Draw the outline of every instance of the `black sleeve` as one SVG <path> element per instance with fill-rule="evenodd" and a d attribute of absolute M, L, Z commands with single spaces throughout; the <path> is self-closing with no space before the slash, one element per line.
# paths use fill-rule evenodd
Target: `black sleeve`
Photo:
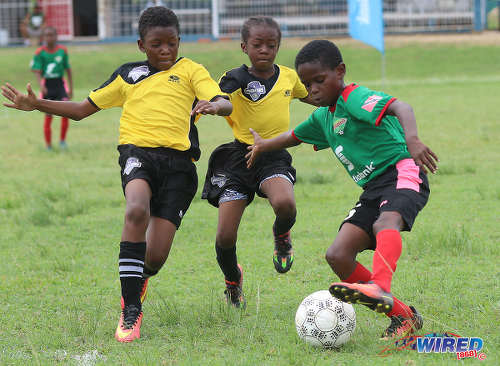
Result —
<path fill-rule="evenodd" d="M 222 92 L 230 94 L 231 93 L 232 93 L 240 88 L 240 82 L 229 73 L 226 73 L 221 79 L 219 83 L 219 86 Z"/>

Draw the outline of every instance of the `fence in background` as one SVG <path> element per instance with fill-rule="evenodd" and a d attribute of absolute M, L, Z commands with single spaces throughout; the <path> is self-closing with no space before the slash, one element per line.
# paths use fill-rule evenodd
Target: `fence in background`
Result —
<path fill-rule="evenodd" d="M 241 25 L 246 18 L 253 15 L 265 15 L 274 17 L 280 25 L 284 36 L 331 36 L 348 34 L 347 0 L 159 0 L 155 1 L 139 0 L 93 0 L 97 3 L 95 16 L 98 20 L 98 32 L 96 39 L 106 40 L 135 39 L 137 34 L 137 22 L 139 14 L 149 4 L 156 2 L 173 9 L 179 18 L 183 39 L 206 37 L 211 38 L 239 38 Z M 385 33 L 446 32 L 464 32 L 477 30 L 478 16 L 482 16 L 482 11 L 477 11 L 478 4 L 485 4 L 487 0 L 384 0 L 384 13 Z M 20 43 L 19 23 L 29 9 L 31 1 L 15 0 L 0 0 L 0 45 L 7 43 Z M 47 15 L 47 24 L 56 26 L 63 39 L 73 39 L 73 0 L 41 0 Z"/>

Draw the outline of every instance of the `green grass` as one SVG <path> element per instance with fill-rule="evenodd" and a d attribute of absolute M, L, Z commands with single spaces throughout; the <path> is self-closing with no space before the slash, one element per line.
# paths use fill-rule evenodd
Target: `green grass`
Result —
<path fill-rule="evenodd" d="M 293 269 L 286 275 L 277 275 L 272 264 L 272 210 L 267 202 L 257 198 L 245 213 L 238 236 L 238 254 L 245 271 L 246 312 L 233 311 L 222 305 L 223 280 L 213 250 L 218 211 L 196 196 L 176 236 L 170 257 L 158 276 L 151 280 L 140 341 L 127 345 L 118 344 L 113 337 L 119 313 L 118 247 L 124 211 L 116 149 L 120 109 L 102 111 L 83 121 L 70 123 L 67 151 L 44 151 L 41 112 L 24 113 L 0 107 L 0 256 L 4 264 L 0 266 L 0 364 L 149 365 L 456 365 L 455 356 L 401 351 L 383 359 L 376 354 L 389 344 L 377 340 L 388 319 L 356 305 L 358 326 L 351 340 L 340 350 L 319 350 L 305 345 L 296 335 L 294 324 L 295 309 L 306 295 L 328 287 L 336 278 L 323 256 L 336 234 L 338 226 L 361 193 L 329 151 L 315 152 L 305 144 L 290 150 L 299 175 L 295 191 L 299 217 L 293 231 L 296 259 Z M 425 318 L 423 333 L 450 331 L 464 336 L 482 337 L 487 358 L 482 364 L 495 365 L 500 362 L 499 226 L 500 198 L 498 96 L 500 92 L 500 48 L 469 44 L 416 44 L 386 47 L 386 80 L 381 80 L 381 56 L 375 51 L 351 42 L 339 40 L 347 67 L 347 82 L 356 81 L 373 88 L 381 88 L 414 106 L 421 137 L 441 158 L 439 173 L 430 177 L 432 193 L 428 205 L 418 217 L 413 232 L 403 234 L 404 247 L 393 284 L 394 293 L 409 304 L 415 305 Z M 120 63 L 143 59 L 134 45 L 69 46 L 78 101 L 106 80 Z M 204 45 L 184 44 L 182 54 L 204 64 L 216 79 L 225 70 L 247 62 L 236 42 Z M 33 49 L 0 49 L 0 82 L 9 81 L 19 87 L 36 80 L 27 69 Z M 198 124 L 203 155 L 197 164 L 201 188 L 210 151 L 233 136 L 222 118 L 203 117 Z M 285 40 L 277 61 L 291 67 L 298 48 L 307 40 Z M 292 104 L 292 125 L 296 125 L 312 111 L 312 107 L 297 102 Z M 371 268 L 372 251 L 360 255 L 360 261 Z M 53 120 L 53 136 L 59 134 L 59 118 Z"/>

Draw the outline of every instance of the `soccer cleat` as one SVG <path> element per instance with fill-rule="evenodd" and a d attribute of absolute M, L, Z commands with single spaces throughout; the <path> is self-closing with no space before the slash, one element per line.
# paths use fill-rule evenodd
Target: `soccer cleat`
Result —
<path fill-rule="evenodd" d="M 143 304 L 145 300 L 147 293 L 147 287 L 149 278 L 142 278 L 142 285 L 140 294 L 140 298 L 141 304 Z M 123 311 L 124 307 L 124 300 L 122 295 L 121 300 L 121 308 Z"/>
<path fill-rule="evenodd" d="M 243 292 L 242 288 L 243 282 L 243 272 L 242 268 L 240 264 L 237 264 L 240 271 L 240 278 L 238 282 L 233 282 L 225 280 L 226 289 L 224 292 L 226 299 L 227 304 L 231 304 L 233 307 L 237 308 L 246 309 L 246 301 Z"/>
<path fill-rule="evenodd" d="M 140 308 L 133 304 L 131 304 L 126 306 L 122 311 L 118 325 L 115 333 L 115 337 L 117 341 L 126 343 L 131 342 L 136 339 L 140 338 L 140 329 L 142 321 L 143 314 Z"/>
<path fill-rule="evenodd" d="M 409 306 L 413 313 L 408 319 L 401 315 L 392 316 L 390 326 L 382 333 L 381 339 L 388 340 L 392 338 L 402 338 L 414 333 L 418 330 L 422 328 L 423 324 L 423 318 L 413 306 Z"/>
<path fill-rule="evenodd" d="M 292 245 L 291 242 L 290 231 L 283 234 L 274 236 L 275 246 L 274 250 L 273 261 L 276 271 L 280 273 L 285 273 L 289 271 L 293 263 L 294 258 Z"/>
<path fill-rule="evenodd" d="M 381 289 L 377 284 L 370 282 L 362 284 L 363 283 L 352 283 L 341 282 L 337 283 L 333 283 L 330 287 L 329 290 L 332 295 L 341 301 L 354 304 L 356 303 L 364 305 L 377 312 L 388 314 L 392 310 L 393 304 L 393 296 L 389 293 Z"/>
<path fill-rule="evenodd" d="M 68 147 L 66 142 L 63 140 L 61 140 L 59 144 L 60 149 L 64 150 L 68 148 L 66 147 Z"/>

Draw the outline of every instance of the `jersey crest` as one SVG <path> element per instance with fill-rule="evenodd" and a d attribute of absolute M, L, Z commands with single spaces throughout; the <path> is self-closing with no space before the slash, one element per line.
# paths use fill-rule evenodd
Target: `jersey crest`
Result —
<path fill-rule="evenodd" d="M 334 133 L 339 135 L 343 135 L 345 126 L 347 121 L 347 119 L 345 118 L 339 118 L 341 119 L 336 119 L 334 122 L 334 127 L 333 125 L 334 131 Z"/>
<path fill-rule="evenodd" d="M 252 81 L 248 83 L 246 88 L 244 89 L 244 93 L 250 96 L 250 97 L 254 102 L 258 100 L 260 96 L 265 94 L 266 90 L 265 86 L 260 83 L 260 81 Z"/>

